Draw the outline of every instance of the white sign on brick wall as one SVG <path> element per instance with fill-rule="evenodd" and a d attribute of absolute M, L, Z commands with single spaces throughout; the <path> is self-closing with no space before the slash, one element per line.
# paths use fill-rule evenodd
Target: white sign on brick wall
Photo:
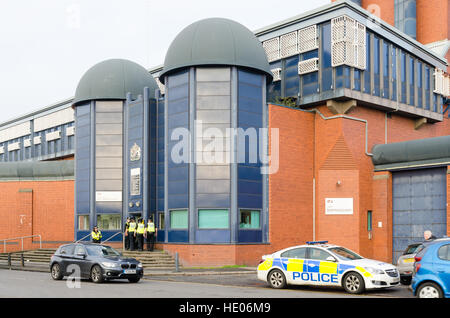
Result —
<path fill-rule="evenodd" d="M 353 214 L 353 198 L 325 198 L 325 214 L 330 215 L 349 215 Z"/>

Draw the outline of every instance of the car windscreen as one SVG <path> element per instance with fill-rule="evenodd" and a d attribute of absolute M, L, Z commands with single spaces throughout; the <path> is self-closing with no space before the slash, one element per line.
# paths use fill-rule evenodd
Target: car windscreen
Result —
<path fill-rule="evenodd" d="M 120 253 L 108 246 L 96 245 L 87 245 L 86 248 L 89 255 L 94 256 L 111 256 L 115 257 L 120 256 Z"/>
<path fill-rule="evenodd" d="M 345 260 L 352 260 L 363 259 L 363 257 L 359 255 L 354 252 L 343 247 L 331 247 L 333 248 L 328 248 L 328 251 L 330 251 L 339 257 L 340 259 Z"/>
<path fill-rule="evenodd" d="M 421 244 L 411 244 L 413 245 L 409 245 L 404 252 L 403 255 L 413 254 L 418 252 L 418 249 Z"/>

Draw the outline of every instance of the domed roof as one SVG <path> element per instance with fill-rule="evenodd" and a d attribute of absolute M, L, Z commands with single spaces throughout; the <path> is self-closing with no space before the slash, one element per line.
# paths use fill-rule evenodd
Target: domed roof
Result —
<path fill-rule="evenodd" d="M 271 81 L 273 77 L 270 68 L 266 55 L 261 43 L 253 33 L 244 26 L 232 20 L 221 18 L 211 18 L 198 21 L 188 26 L 180 32 L 171 44 L 166 55 L 163 69 L 159 77 L 160 81 L 164 81 L 164 76 L 177 70 L 191 66 L 220 65 L 239 66 L 249 68 L 263 73 L 267 75 Z"/>
<path fill-rule="evenodd" d="M 73 104 L 74 105 L 84 101 L 104 99 L 108 100 L 113 99 L 125 100 L 128 92 L 134 97 L 143 93 L 143 87 L 150 87 L 150 96 L 153 98 L 154 90 L 158 88 L 157 84 L 154 78 L 145 68 L 134 62 L 123 59 L 110 59 L 99 63 L 87 70 L 80 80 L 77 87 Z"/>

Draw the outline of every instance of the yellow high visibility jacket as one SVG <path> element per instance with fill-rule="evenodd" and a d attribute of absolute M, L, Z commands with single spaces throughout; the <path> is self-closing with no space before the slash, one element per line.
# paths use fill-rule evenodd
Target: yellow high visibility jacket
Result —
<path fill-rule="evenodd" d="M 141 223 L 140 222 L 137 226 L 137 233 L 140 234 L 144 234 L 145 232 L 145 224 Z"/>
<path fill-rule="evenodd" d="M 92 237 L 92 239 L 96 240 L 100 240 L 102 237 L 102 235 L 100 231 L 96 232 L 92 231 L 91 235 Z"/>
<path fill-rule="evenodd" d="M 153 222 L 149 222 L 147 225 L 147 231 L 150 232 L 155 232 L 155 226 Z"/>
<path fill-rule="evenodd" d="M 134 222 L 130 222 L 128 228 L 128 232 L 134 233 L 136 230 L 136 223 Z"/>

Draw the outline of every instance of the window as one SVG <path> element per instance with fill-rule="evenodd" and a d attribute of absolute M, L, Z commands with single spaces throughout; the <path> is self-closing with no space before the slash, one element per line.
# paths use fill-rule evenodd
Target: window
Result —
<path fill-rule="evenodd" d="M 342 247 L 334 247 L 329 249 L 332 252 L 342 259 L 345 260 L 354 260 L 361 259 L 363 258 L 359 255 L 353 252 L 352 251 Z"/>
<path fill-rule="evenodd" d="M 74 254 L 77 255 L 82 254 L 86 254 L 86 252 L 83 246 L 81 245 L 76 245 Z"/>
<path fill-rule="evenodd" d="M 188 229 L 188 210 L 171 210 L 170 213 L 170 225 L 171 229 Z"/>
<path fill-rule="evenodd" d="M 374 86 L 373 95 L 378 96 L 380 96 L 380 72 L 381 68 L 380 63 L 380 40 L 378 37 L 374 36 L 374 40 L 373 45 L 374 43 L 373 56 L 373 64 L 374 82 Z"/>
<path fill-rule="evenodd" d="M 229 213 L 227 209 L 222 210 L 220 209 L 198 209 L 198 225 L 199 229 L 229 229 Z"/>
<path fill-rule="evenodd" d="M 438 251 L 438 256 L 441 260 L 445 260 L 450 261 L 450 245 L 448 244 L 440 247 Z"/>
<path fill-rule="evenodd" d="M 416 79 L 418 95 L 417 93 L 417 106 L 421 108 L 423 107 L 422 100 L 422 78 L 423 80 L 422 63 L 419 61 L 416 62 L 417 77 Z"/>
<path fill-rule="evenodd" d="M 369 210 L 367 213 L 367 229 L 368 231 L 372 231 L 372 211 Z"/>
<path fill-rule="evenodd" d="M 309 248 L 309 259 L 317 260 L 321 260 L 325 261 L 328 257 L 332 257 L 332 255 L 325 251 L 317 248 Z"/>
<path fill-rule="evenodd" d="M 295 249 L 291 249 L 281 254 L 281 257 L 291 258 L 304 259 L 306 258 L 306 248 L 293 248 Z"/>
<path fill-rule="evenodd" d="M 259 229 L 260 227 L 260 211 L 258 210 L 240 210 L 240 223 L 239 228 L 242 229 Z"/>
<path fill-rule="evenodd" d="M 159 221 L 158 225 L 159 224 L 158 228 L 162 230 L 166 229 L 165 228 L 165 216 L 163 212 L 161 212 L 157 215 L 159 216 Z"/>
<path fill-rule="evenodd" d="M 395 101 L 397 101 L 397 51 L 396 47 L 392 47 L 391 51 L 391 55 L 392 79 L 392 84 L 391 99 Z"/>
<path fill-rule="evenodd" d="M 401 90 L 401 100 L 399 100 L 403 103 L 406 103 L 407 100 L 406 95 L 406 66 L 407 68 L 406 59 L 406 54 L 402 51 L 400 55 L 400 70 Z"/>
<path fill-rule="evenodd" d="M 100 214 L 98 215 L 97 216 L 97 226 L 98 226 L 100 230 L 120 230 L 121 228 L 121 215 L 119 214 Z"/>
<path fill-rule="evenodd" d="M 78 218 L 78 229 L 80 230 L 84 230 L 88 231 L 90 228 L 90 220 L 89 215 L 79 215 Z"/>
<path fill-rule="evenodd" d="M 408 70 L 409 74 L 408 73 L 409 81 L 409 105 L 415 105 L 415 88 L 414 84 L 415 80 L 415 65 L 414 58 L 410 56 L 409 59 L 409 66 Z"/>
<path fill-rule="evenodd" d="M 67 245 L 60 247 L 59 252 L 59 254 L 66 255 L 72 255 L 74 250 L 75 245 Z"/>

